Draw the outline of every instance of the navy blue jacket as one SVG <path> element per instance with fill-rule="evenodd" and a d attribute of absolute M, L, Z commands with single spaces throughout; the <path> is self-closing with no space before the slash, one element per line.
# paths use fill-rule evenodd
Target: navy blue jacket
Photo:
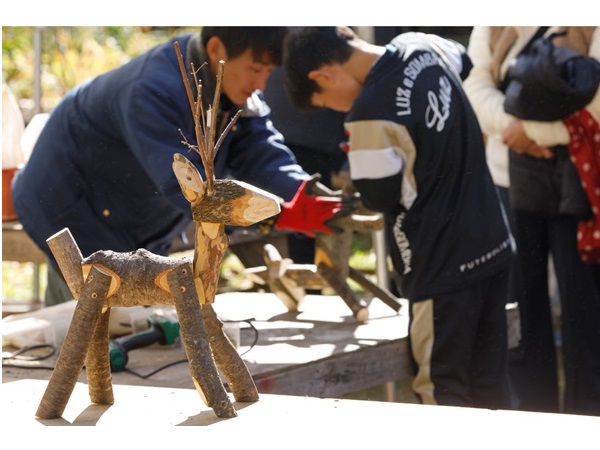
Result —
<path fill-rule="evenodd" d="M 193 119 L 173 44 L 177 39 L 188 70 L 192 61 L 197 69 L 206 61 L 197 34 L 177 38 L 156 47 L 119 68 L 101 75 L 69 92 L 53 111 L 39 138 L 26 165 L 15 178 L 12 189 L 15 208 L 26 232 L 52 258 L 46 239 L 66 227 L 70 229 L 84 257 L 98 250 L 131 251 L 141 248 L 160 254 L 166 254 L 173 239 L 180 234 L 191 221 L 191 206 L 184 198 L 172 169 L 173 154 L 185 154 L 198 168 L 205 179 L 200 156 L 183 145 L 181 132 L 191 144 L 196 144 Z M 257 90 L 244 107 L 244 112 L 221 146 L 215 160 L 215 177 L 240 179 L 289 201 L 307 175 L 297 164 L 294 157 L 269 119 L 269 109 Z M 205 65 L 201 74 L 205 107 L 212 102 L 214 78 Z M 222 95 L 219 121 L 224 128 L 238 108 Z"/>

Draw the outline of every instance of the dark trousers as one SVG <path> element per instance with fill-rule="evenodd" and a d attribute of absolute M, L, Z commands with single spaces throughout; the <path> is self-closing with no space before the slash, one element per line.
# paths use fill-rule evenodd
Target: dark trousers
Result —
<path fill-rule="evenodd" d="M 52 306 L 73 300 L 73 296 L 55 260 L 48 257 L 48 264 L 47 285 L 44 296 L 44 307 Z"/>
<path fill-rule="evenodd" d="M 521 276 L 520 272 L 518 269 L 517 264 L 518 252 L 513 257 L 509 275 L 508 290 L 507 303 L 518 303 L 522 291 Z M 497 191 L 503 207 L 505 211 L 511 232 L 514 237 L 515 231 L 515 218 L 510 204 L 509 193 L 509 189 L 497 185 Z"/>
<path fill-rule="evenodd" d="M 600 415 L 600 265 L 588 265 L 581 261 L 576 246 L 577 221 L 573 216 L 563 215 L 554 216 L 516 211 L 515 215 L 518 262 L 523 290 L 519 299 L 519 309 L 521 324 L 521 347 L 523 358 L 513 372 L 518 375 L 512 378 L 521 400 L 520 409 L 535 411 L 559 412 L 559 381 L 557 369 L 557 342 L 561 342 L 562 362 L 565 377 L 564 412 L 595 415 Z M 561 306 L 560 340 L 556 340 L 548 284 L 548 258 L 551 253 L 555 269 Z"/>
<path fill-rule="evenodd" d="M 518 345 L 508 349 L 508 365 L 511 387 L 512 404 L 514 409 L 518 409 L 520 404 L 519 395 L 515 386 L 515 380 L 519 379 L 522 375 L 522 369 L 524 357 L 522 347 Z M 513 255 L 511 266 L 509 271 L 508 292 L 506 302 L 519 304 L 522 291 L 521 273 L 518 266 L 518 252 Z M 510 203 L 509 188 L 497 185 L 496 188 L 507 218 L 511 232 L 514 238 L 516 231 L 516 227 L 514 213 Z"/>
<path fill-rule="evenodd" d="M 462 406 L 499 409 L 511 409 L 510 387 L 507 366 L 508 347 L 506 314 L 505 310 L 508 272 L 504 272 L 469 284 L 462 289 L 419 302 L 411 302 L 409 336 L 411 352 L 418 369 L 413 384 L 414 391 L 423 403 L 451 406 Z"/>

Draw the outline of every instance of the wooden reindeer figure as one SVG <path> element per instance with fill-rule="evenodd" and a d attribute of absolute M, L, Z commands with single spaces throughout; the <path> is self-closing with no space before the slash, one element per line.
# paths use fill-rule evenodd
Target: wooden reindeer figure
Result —
<path fill-rule="evenodd" d="M 269 286 L 270 290 L 282 301 L 289 311 L 297 311 L 306 293 L 305 289 L 322 289 L 327 286 L 331 287 L 348 306 L 358 323 L 365 323 L 369 317 L 368 305 L 351 288 L 346 280 L 349 278 L 375 297 L 379 299 L 396 312 L 400 311 L 402 305 L 399 299 L 387 289 L 370 280 L 362 273 L 348 265 L 351 254 L 354 232 L 372 232 L 383 228 L 382 216 L 365 209 L 357 200 L 353 200 L 357 205 L 356 210 L 349 214 L 334 218 L 329 221 L 330 226 L 338 229 L 335 233 L 315 232 L 315 264 L 296 264 L 291 259 L 282 257 L 273 245 L 267 244 L 263 247 L 265 266 L 245 269 L 244 273 L 255 283 Z M 332 195 L 317 184 L 309 185 L 315 195 Z"/>
<path fill-rule="evenodd" d="M 224 64 L 221 60 L 212 110 L 205 113 L 201 101 L 201 89 L 192 70 L 198 90 L 197 102 L 193 99 L 179 49 L 177 42 L 175 46 L 195 123 L 197 146 L 184 142 L 189 148 L 199 152 L 205 168 L 206 182 L 191 162 L 181 154 L 174 154 L 173 170 L 185 197 L 191 205 L 193 219 L 196 225 L 194 258 L 172 258 L 156 255 L 143 249 L 127 253 L 99 251 L 84 259 L 68 229 L 63 230 L 47 240 L 77 304 L 53 373 L 36 413 L 42 419 L 58 418 L 62 415 L 82 369 L 85 364 L 91 403 L 114 404 L 108 346 L 109 339 L 108 326 L 111 306 L 175 305 L 184 346 L 189 362 L 193 381 L 202 399 L 219 417 L 229 418 L 237 415 L 217 370 L 222 373 L 236 401 L 253 402 L 258 401 L 258 393 L 252 377 L 239 354 L 222 330 L 222 325 L 213 308 L 221 262 L 228 245 L 225 225 L 246 226 L 280 213 L 279 202 L 275 196 L 245 183 L 229 180 L 214 180 L 214 155 L 221 141 L 237 118 L 233 118 L 215 145 L 216 119 Z"/>

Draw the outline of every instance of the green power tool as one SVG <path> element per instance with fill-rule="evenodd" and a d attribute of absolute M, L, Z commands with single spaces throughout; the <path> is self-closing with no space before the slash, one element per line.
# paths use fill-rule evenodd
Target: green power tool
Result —
<path fill-rule="evenodd" d="M 132 350 L 142 348 L 157 343 L 164 345 L 172 345 L 179 336 L 179 323 L 168 318 L 161 314 L 153 314 L 148 317 L 148 321 L 149 329 L 141 332 L 117 338 L 109 341 L 109 353 L 111 372 L 120 372 L 124 370 L 128 362 L 128 352 Z"/>

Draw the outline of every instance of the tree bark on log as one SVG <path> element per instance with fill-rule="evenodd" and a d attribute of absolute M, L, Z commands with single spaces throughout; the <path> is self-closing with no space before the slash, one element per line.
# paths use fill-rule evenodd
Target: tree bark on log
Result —
<path fill-rule="evenodd" d="M 47 243 L 52 252 L 54 257 L 69 288 L 75 300 L 79 299 L 81 290 L 83 286 L 83 278 L 81 264 L 83 257 L 79 248 L 68 228 L 64 229 L 47 239 Z"/>
<path fill-rule="evenodd" d="M 87 353 L 85 364 L 89 392 L 90 398 L 92 403 L 106 405 L 114 403 L 114 396 L 112 386 L 112 379 L 110 363 L 109 346 L 109 330 L 110 308 L 107 308 L 101 315 L 92 337 Z"/>
<path fill-rule="evenodd" d="M 189 362 L 192 379 L 196 388 L 205 404 L 213 409 L 217 416 L 223 418 L 230 418 L 238 416 L 234 408 L 219 376 L 197 296 L 192 273 L 192 267 L 190 263 L 185 263 L 169 273 L 167 277 L 172 294 L 175 299 L 175 305 L 180 325 L 182 340 Z"/>
<path fill-rule="evenodd" d="M 192 216 L 194 221 L 198 223 L 217 223 L 236 226 L 249 226 L 281 212 L 279 203 L 274 195 L 241 181 L 224 179 L 214 181 L 214 192 L 210 195 L 203 195 L 198 202 L 192 203 Z"/>
<path fill-rule="evenodd" d="M 229 239 L 225 231 L 224 225 L 220 223 L 196 223 L 195 241 L 193 263 L 193 272 L 199 303 L 202 304 L 213 303 L 215 299 L 220 273 L 220 267 L 224 256 L 229 244 Z"/>
<path fill-rule="evenodd" d="M 217 316 L 211 304 L 202 305 L 203 316 L 206 325 L 206 329 L 217 367 L 226 379 L 236 401 L 243 402 L 255 402 L 259 400 L 258 392 L 253 379 L 248 369 L 240 355 L 223 330 L 223 323 Z"/>
<path fill-rule="evenodd" d="M 84 274 L 91 265 L 103 268 L 113 276 L 113 280 L 107 301 L 107 307 L 122 307 L 156 305 L 172 305 L 174 301 L 165 278 L 169 272 L 183 263 L 189 262 L 190 258 L 173 258 L 157 255 L 144 249 L 139 249 L 133 252 L 126 252 L 122 253 L 110 251 L 98 251 L 81 261 Z"/>
<path fill-rule="evenodd" d="M 98 324 L 111 279 L 111 277 L 94 267 L 91 271 L 83 287 L 61 350 L 57 359 L 55 368 L 39 406 L 36 415 L 43 419 L 51 419 L 61 417 L 83 367 L 92 336 Z"/>

